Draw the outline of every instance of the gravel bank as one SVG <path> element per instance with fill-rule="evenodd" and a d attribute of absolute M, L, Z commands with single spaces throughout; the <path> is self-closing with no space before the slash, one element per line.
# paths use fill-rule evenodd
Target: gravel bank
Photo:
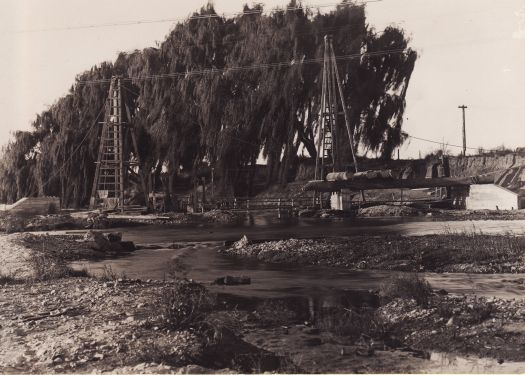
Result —
<path fill-rule="evenodd" d="M 304 264 L 340 267 L 351 269 L 376 269 L 421 272 L 419 271 L 485 273 L 525 273 L 525 236 L 477 234 L 479 233 L 464 233 L 405 237 L 397 235 L 372 237 L 368 236 L 357 236 L 345 238 L 315 239 L 292 239 L 251 244 L 247 238 L 243 238 L 232 246 L 221 250 L 227 254 L 240 257 L 256 258 L 261 261 L 275 263 Z"/>

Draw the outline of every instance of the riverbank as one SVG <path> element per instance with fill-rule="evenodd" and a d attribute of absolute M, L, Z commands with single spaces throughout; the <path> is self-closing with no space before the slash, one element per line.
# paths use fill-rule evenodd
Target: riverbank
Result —
<path fill-rule="evenodd" d="M 523 253 L 525 246 L 525 235 L 490 235 L 481 233 L 474 230 L 456 233 L 447 233 L 446 229 L 443 234 L 416 236 L 387 235 L 377 236 L 355 236 L 344 238 L 310 239 L 293 239 L 255 243 L 251 243 L 247 237 L 222 250 L 226 254 L 240 257 L 253 258 L 263 262 L 318 265 L 338 267 L 349 269 L 368 269 L 419 272 L 425 271 L 440 272 L 485 273 L 525 273 L 525 261 Z"/>
<path fill-rule="evenodd" d="M 230 294 L 228 286 L 217 288 L 181 279 L 172 279 L 180 271 L 174 263 L 166 281 L 129 279 L 108 269 L 96 278 L 85 273 L 51 272 L 35 279 L 35 269 L 24 277 L 2 278 L 0 284 L 0 370 L 4 372 L 40 372 L 81 373 L 99 371 L 119 373 L 257 372 L 272 371 L 283 373 L 390 372 L 421 372 L 438 364 L 429 359 L 435 351 L 493 358 L 494 363 L 525 360 L 520 349 L 524 344 L 525 300 L 489 299 L 449 295 L 443 290 L 434 290 L 423 280 L 412 274 L 392 278 L 376 291 L 359 291 L 345 292 L 335 299 L 318 301 L 299 296 L 260 298 Z M 76 244 L 57 237 L 58 252 L 50 242 L 42 248 L 35 237 L 25 234 L 0 236 L 0 249 L 16 249 L 19 259 L 30 270 L 36 264 L 29 261 L 31 254 L 48 254 L 52 261 L 64 257 L 68 247 Z"/>
<path fill-rule="evenodd" d="M 105 213 L 82 211 L 78 212 L 31 216 L 11 215 L 5 212 L 0 215 L 0 230 L 7 233 L 45 231 L 126 228 L 148 225 L 153 226 L 178 226 L 182 227 L 207 226 L 228 226 L 241 225 L 258 217 L 266 216 L 270 213 L 275 213 L 276 217 L 292 218 L 297 221 L 312 219 L 318 219 L 327 221 L 340 220 L 359 220 L 389 218 L 409 219 L 431 221 L 516 221 L 525 220 L 525 210 L 453 210 L 430 208 L 408 205 L 393 204 L 391 205 L 374 205 L 351 211 L 341 211 L 325 209 L 271 209 L 259 211 L 245 211 L 215 210 L 202 213 L 182 213 L 176 212 L 157 214 L 135 214 Z"/>
<path fill-rule="evenodd" d="M 245 213 L 222 210 L 213 210 L 202 213 L 184 213 L 174 212 L 159 214 L 138 214 L 102 213 L 94 211 L 80 211 L 78 212 L 31 216 L 18 215 L 12 215 L 7 212 L 0 213 L 0 230 L 7 233 L 39 231 L 74 230 L 91 229 L 107 229 L 114 228 L 131 227 L 143 225 L 179 225 L 184 226 L 210 224 L 231 225 L 239 224 L 243 220 Z"/>

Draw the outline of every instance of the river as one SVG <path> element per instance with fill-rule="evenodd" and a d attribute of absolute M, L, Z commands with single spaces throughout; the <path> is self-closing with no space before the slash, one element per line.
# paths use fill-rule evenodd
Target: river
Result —
<path fill-rule="evenodd" d="M 224 246 L 224 241 L 234 241 L 244 235 L 253 240 L 363 235 L 400 234 L 409 236 L 473 230 L 494 234 L 525 234 L 525 221 L 455 221 L 443 222 L 431 220 L 397 219 L 325 220 L 314 219 L 278 218 L 274 216 L 250 217 L 241 225 L 234 226 L 204 225 L 195 227 L 167 226 L 143 226 L 115 229 L 123 233 L 123 239 L 142 244 L 161 244 L 157 249 L 141 249 L 122 257 L 94 262 L 77 262 L 73 266 L 86 268 L 93 274 L 103 274 L 108 266 L 116 274 L 134 278 L 163 280 L 169 278 L 170 262 L 178 259 L 178 270 L 190 278 L 208 285 L 214 291 L 240 297 L 259 298 L 304 298 L 315 311 L 314 305 L 340 304 L 344 297 L 351 298 L 360 292 L 376 289 L 396 272 L 389 271 L 351 270 L 316 266 L 269 264 L 222 255 L 218 250 Z M 514 274 L 447 274 L 425 273 L 425 277 L 435 289 L 446 289 L 449 293 L 474 294 L 479 296 L 521 299 L 525 297 L 525 287 L 511 281 L 522 279 L 524 275 Z M 456 356 L 450 354 L 432 353 L 427 365 L 422 368 L 421 372 L 475 373 L 524 372 L 525 363 L 505 363 L 501 366 L 496 360 Z M 225 286 L 210 285 L 214 280 L 226 275 L 237 276 L 245 275 L 251 277 L 251 285 Z"/>

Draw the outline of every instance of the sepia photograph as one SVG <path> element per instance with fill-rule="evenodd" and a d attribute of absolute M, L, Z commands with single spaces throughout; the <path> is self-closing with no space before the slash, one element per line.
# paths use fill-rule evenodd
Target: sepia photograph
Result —
<path fill-rule="evenodd" d="M 1 0 L 0 121 L 0 374 L 370 374 L 468 374 L 525 374 L 525 0 L 113 0 Z"/>

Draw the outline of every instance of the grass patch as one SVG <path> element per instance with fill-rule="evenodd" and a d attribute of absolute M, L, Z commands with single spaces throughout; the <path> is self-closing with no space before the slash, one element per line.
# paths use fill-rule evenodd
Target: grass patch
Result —
<path fill-rule="evenodd" d="M 315 326 L 321 330 L 332 333 L 336 336 L 348 338 L 354 341 L 364 336 L 371 337 L 382 336 L 384 331 L 382 321 L 372 309 L 365 308 L 356 310 L 339 306 L 321 309 L 316 320 Z"/>
<path fill-rule="evenodd" d="M 20 282 L 20 280 L 16 279 L 14 274 L 8 274 L 0 273 L 0 285 L 5 285 L 16 284 Z"/>
<path fill-rule="evenodd" d="M 30 220 L 30 218 L 28 215 L 12 214 L 8 212 L 4 212 L 0 214 L 0 229 L 5 231 L 6 233 L 10 233 L 23 232 Z"/>
<path fill-rule="evenodd" d="M 170 329 L 178 330 L 182 329 L 199 327 L 206 319 L 207 314 L 211 312 L 216 303 L 216 299 L 200 284 L 186 280 L 179 280 L 174 284 L 163 288 L 157 306 L 161 310 L 164 322 Z"/>
<path fill-rule="evenodd" d="M 102 270 L 102 274 L 95 277 L 99 280 L 104 281 L 112 281 L 123 280 L 127 279 L 127 275 L 123 272 L 119 274 L 113 270 L 111 266 L 109 265 L 104 265 Z"/>
<path fill-rule="evenodd" d="M 33 272 L 33 279 L 37 281 L 42 281 L 70 277 L 88 277 L 90 276 L 86 269 L 76 270 L 68 266 L 65 260 L 59 257 L 54 256 L 51 254 L 32 252 L 28 260 L 28 262 Z"/>
<path fill-rule="evenodd" d="M 258 325 L 266 327 L 276 326 L 289 324 L 297 321 L 298 319 L 297 313 L 291 309 L 287 302 L 282 300 L 276 300 L 268 299 L 257 305 L 257 306 L 253 314 L 258 324 Z"/>
<path fill-rule="evenodd" d="M 416 273 L 411 273 L 409 274 L 403 274 L 392 277 L 391 279 L 381 285 L 379 295 L 384 299 L 389 300 L 397 298 L 414 299 L 419 306 L 428 306 L 432 292 L 432 289 L 429 283 L 423 278 Z"/>
<path fill-rule="evenodd" d="M 491 315 L 494 311 L 494 307 L 493 303 L 487 302 L 486 298 L 476 298 L 467 306 L 468 315 L 468 319 L 469 323 L 475 324 L 479 324 L 490 318 Z"/>

